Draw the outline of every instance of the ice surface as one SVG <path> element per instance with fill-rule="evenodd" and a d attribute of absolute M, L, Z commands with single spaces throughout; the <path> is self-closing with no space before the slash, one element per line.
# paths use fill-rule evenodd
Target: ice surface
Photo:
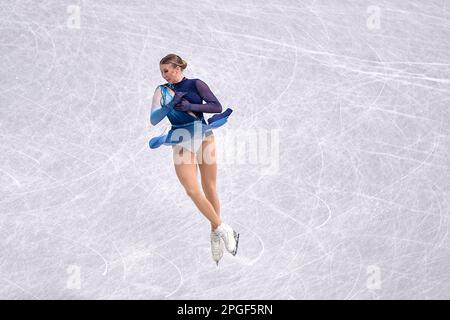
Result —
<path fill-rule="evenodd" d="M 0 94 L 0 299 L 450 299 L 450 1 L 188 1 L 2 1 L 0 5 L 1 63 Z M 170 146 L 150 151 L 147 141 L 167 128 L 168 121 L 152 128 L 148 116 L 154 87 L 164 82 L 159 71 L 159 60 L 172 51 L 187 61 L 186 77 L 204 79 L 224 106 L 235 109 L 227 124 L 215 132 L 219 156 L 218 187 L 222 218 L 242 233 L 238 256 L 225 255 L 218 270 L 210 255 L 208 223 L 184 191 L 175 174 Z M 234 148 L 233 135 L 243 141 L 254 134 L 271 145 L 270 156 L 251 157 L 250 147 Z"/>

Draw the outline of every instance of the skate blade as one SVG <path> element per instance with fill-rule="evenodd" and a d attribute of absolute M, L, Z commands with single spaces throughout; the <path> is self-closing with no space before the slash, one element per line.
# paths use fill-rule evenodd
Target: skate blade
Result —
<path fill-rule="evenodd" d="M 232 253 L 232 254 L 234 257 L 237 253 L 239 241 L 239 233 L 238 233 L 235 231 L 233 231 L 235 240 L 236 242 L 235 250 Z"/>

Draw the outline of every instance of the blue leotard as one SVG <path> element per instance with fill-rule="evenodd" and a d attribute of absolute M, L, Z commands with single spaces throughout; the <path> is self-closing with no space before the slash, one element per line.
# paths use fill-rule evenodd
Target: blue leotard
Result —
<path fill-rule="evenodd" d="M 149 142 L 149 147 L 153 149 L 163 145 L 174 145 L 187 142 L 187 140 L 198 138 L 202 140 L 206 137 L 212 134 L 212 130 L 225 124 L 233 110 L 229 108 L 222 112 L 222 106 L 206 84 L 202 80 L 196 79 L 189 79 L 185 77 L 180 82 L 173 84 L 167 83 L 156 88 L 150 115 L 150 120 L 153 125 L 157 125 L 166 115 L 172 125 L 168 133 L 153 137 Z M 191 112 L 195 114 L 194 116 L 187 112 L 178 110 L 179 104 L 175 107 L 170 103 L 174 97 L 169 92 L 168 87 L 177 92 L 187 92 L 182 98 L 187 100 Z M 203 112 L 210 113 L 217 113 L 205 122 Z"/>

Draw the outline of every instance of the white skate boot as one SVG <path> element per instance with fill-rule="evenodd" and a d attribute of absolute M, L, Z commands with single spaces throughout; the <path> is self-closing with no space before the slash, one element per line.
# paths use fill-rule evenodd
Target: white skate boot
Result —
<path fill-rule="evenodd" d="M 239 234 L 235 231 L 228 225 L 224 223 L 221 223 L 215 230 L 216 233 L 222 238 L 226 248 L 228 252 L 230 252 L 233 256 L 236 255 L 238 247 L 239 238 Z"/>
<path fill-rule="evenodd" d="M 224 245 L 223 242 L 220 237 L 215 231 L 211 231 L 210 237 L 211 245 L 211 251 L 213 260 L 215 261 L 217 266 L 219 262 L 223 255 L 223 249 Z"/>

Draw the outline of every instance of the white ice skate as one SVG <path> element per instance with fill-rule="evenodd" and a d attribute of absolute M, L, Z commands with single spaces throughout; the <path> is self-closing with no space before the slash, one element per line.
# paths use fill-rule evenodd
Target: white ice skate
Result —
<path fill-rule="evenodd" d="M 220 237 L 215 231 L 211 231 L 210 237 L 211 245 L 211 251 L 213 260 L 215 261 L 217 266 L 219 262 L 223 255 L 224 246 L 223 242 Z"/>
<path fill-rule="evenodd" d="M 226 248 L 228 252 L 230 252 L 233 256 L 236 255 L 238 247 L 239 238 L 239 234 L 235 231 L 228 225 L 224 223 L 221 223 L 215 230 L 215 231 L 223 240 Z"/>

